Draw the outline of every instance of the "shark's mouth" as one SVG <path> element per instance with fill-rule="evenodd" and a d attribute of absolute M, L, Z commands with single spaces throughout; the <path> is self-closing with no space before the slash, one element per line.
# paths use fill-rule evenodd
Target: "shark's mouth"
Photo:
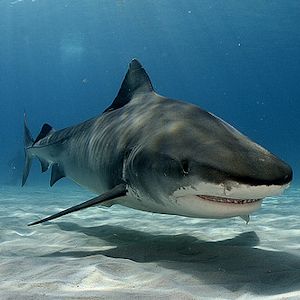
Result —
<path fill-rule="evenodd" d="M 222 197 L 217 196 L 201 195 L 195 195 L 198 197 L 202 199 L 203 200 L 215 202 L 233 204 L 249 204 L 257 202 L 263 200 L 261 199 L 238 199 Z"/>

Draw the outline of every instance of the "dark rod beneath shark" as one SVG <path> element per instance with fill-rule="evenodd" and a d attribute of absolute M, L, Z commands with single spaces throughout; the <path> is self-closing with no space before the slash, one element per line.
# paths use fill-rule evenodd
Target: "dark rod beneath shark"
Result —
<path fill-rule="evenodd" d="M 24 118 L 25 163 L 22 185 L 26 183 L 33 157 L 39 158 L 43 172 L 52 166 L 50 186 L 62 178 L 67 177 L 95 192 L 99 196 L 53 215 L 30 224 L 33 225 L 54 219 L 78 210 L 101 204 L 108 206 L 118 204 L 145 211 L 193 217 L 210 218 L 226 218 L 238 216 L 249 221 L 249 215 L 261 206 L 263 198 L 277 194 L 287 188 L 292 179 L 292 170 L 290 166 L 248 138 L 219 118 L 195 105 L 164 97 L 156 93 L 147 74 L 142 66 L 137 60 L 133 59 L 117 95 L 111 105 L 99 116 L 77 125 L 56 131 L 49 124 L 44 124 L 37 138 L 33 140 Z"/>

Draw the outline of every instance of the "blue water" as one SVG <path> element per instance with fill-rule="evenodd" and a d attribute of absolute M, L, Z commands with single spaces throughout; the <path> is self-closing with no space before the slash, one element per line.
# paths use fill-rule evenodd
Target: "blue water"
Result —
<path fill-rule="evenodd" d="M 101 113 L 110 103 L 116 94 L 131 58 L 138 57 L 148 72 L 156 89 L 160 94 L 193 102 L 223 118 L 244 133 L 294 166 L 295 180 L 299 181 L 298 170 L 300 166 L 299 160 L 300 96 L 299 74 L 300 68 L 300 1 L 231 1 L 142 1 L 98 1 L 42 0 L 4 1 L 0 1 L 0 95 L 1 99 L 0 128 L 2 178 L 5 179 L 8 161 L 22 146 L 22 128 L 23 110 L 27 112 L 30 126 L 35 135 L 46 120 L 56 128 L 66 127 Z"/>
<path fill-rule="evenodd" d="M 294 171 L 294 184 L 286 199 L 282 196 L 279 202 L 275 199 L 269 215 L 265 209 L 263 213 L 266 228 L 257 226 L 252 230 L 260 234 L 260 240 L 265 240 L 270 231 L 273 235 L 266 247 L 270 247 L 273 242 L 279 245 L 276 250 L 299 250 L 299 206 L 296 201 L 300 196 L 298 186 L 300 179 L 300 130 L 300 2 L 296 0 L 283 1 L 239 0 L 220 1 L 216 0 L 162 0 L 158 1 L 134 0 L 18 0 L 1 0 L 0 7 L 0 170 L 2 208 L 7 206 L 7 199 L 17 199 L 24 192 L 30 205 L 30 192 L 38 202 L 34 188 L 26 191 L 6 185 L 19 185 L 22 166 L 23 144 L 23 114 L 26 109 L 29 125 L 35 137 L 44 121 L 56 128 L 67 127 L 101 113 L 114 99 L 131 59 L 135 57 L 139 59 L 149 74 L 156 90 L 162 95 L 194 103 L 224 119 L 245 134 L 290 164 Z M 48 185 L 48 176 L 39 174 L 39 166 L 35 164 L 27 183 L 33 187 L 39 185 L 44 188 Z M 64 197 L 63 189 L 59 182 L 57 190 L 43 190 L 40 194 L 48 193 L 48 210 L 40 209 L 37 217 L 52 212 L 49 208 L 52 193 L 59 193 L 60 199 Z M 293 230 L 293 240 L 288 241 L 282 231 L 275 239 L 277 224 Z M 22 213 L 9 216 L 13 208 L 8 211 L 2 210 L 8 219 L 7 224 L 11 224 L 11 218 L 18 217 L 20 229 L 29 219 L 27 215 L 23 224 Z M 230 238 L 247 230 L 234 231 L 238 223 L 230 223 Z M 278 291 L 272 287 L 261 294 L 273 295 Z M 185 224 L 180 231 L 165 234 L 181 234 L 189 227 Z M 284 288 L 277 293 L 296 291 L 294 288 Z M 252 285 L 245 293 L 256 294 Z M 121 257 L 130 259 L 131 255 L 125 251 Z M 168 273 L 169 287 L 173 287 L 170 273 Z M 77 201 L 76 195 L 71 193 L 73 204 Z M 299 269 L 294 270 L 295 277 L 299 279 Z M 291 265 L 295 256 L 286 258 Z M 20 253 L 26 252 L 26 247 L 20 247 Z M 40 256 L 29 251 L 29 257 Z M 138 245 L 134 245 L 133 251 L 138 251 Z M 280 203 L 293 203 L 289 207 Z M 158 259 L 168 259 L 167 254 Z M 275 266 L 277 257 L 270 264 Z M 265 224 L 261 218 L 257 224 Z M 57 227 L 52 233 L 63 229 Z M 164 243 L 162 238 L 156 246 Z M 212 223 L 208 223 L 206 228 L 211 228 Z M 158 232 L 163 235 L 165 228 Z M 75 239 L 86 237 L 82 234 Z M 284 273 L 283 266 L 278 272 Z M 139 229 L 147 228 L 148 223 Z M 299 266 L 299 257 L 295 265 Z M 153 283 L 152 291 L 157 287 Z M 246 265 L 251 269 L 251 262 Z M 293 213 L 293 219 L 288 218 Z M 288 283 L 278 280 L 282 284 Z M 23 212 L 26 216 L 26 207 Z"/>

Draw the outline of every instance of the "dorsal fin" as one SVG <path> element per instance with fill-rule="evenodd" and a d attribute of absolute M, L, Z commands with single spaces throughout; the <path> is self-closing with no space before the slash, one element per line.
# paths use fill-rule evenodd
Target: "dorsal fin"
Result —
<path fill-rule="evenodd" d="M 46 123 L 42 126 L 42 128 L 40 132 L 35 140 L 33 144 L 37 143 L 37 142 L 45 137 L 49 134 L 54 131 L 53 127 Z"/>
<path fill-rule="evenodd" d="M 117 96 L 114 100 L 112 104 L 103 112 L 105 112 L 117 109 L 127 104 L 132 98 L 134 94 L 139 93 L 146 93 L 154 91 L 149 77 L 144 69 L 137 59 L 133 59 L 129 65 L 129 68 L 123 81 L 120 89 Z"/>

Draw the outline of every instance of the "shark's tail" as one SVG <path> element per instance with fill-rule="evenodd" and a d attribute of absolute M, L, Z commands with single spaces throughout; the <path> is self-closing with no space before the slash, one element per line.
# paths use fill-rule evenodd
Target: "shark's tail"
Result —
<path fill-rule="evenodd" d="M 24 145 L 25 157 L 25 161 L 23 173 L 22 182 L 22 187 L 25 184 L 28 177 L 29 172 L 32 164 L 32 159 L 33 157 L 29 150 L 32 146 L 34 143 L 34 139 L 33 139 L 29 129 L 28 129 L 26 117 L 26 115 L 24 112 Z"/>
<path fill-rule="evenodd" d="M 34 139 L 33 139 L 30 131 L 27 125 L 27 120 L 25 112 L 24 115 L 24 145 L 25 157 L 25 161 L 22 180 L 22 187 L 25 184 L 29 174 L 32 163 L 33 156 L 34 157 L 36 157 L 40 161 L 42 173 L 48 170 L 49 166 L 49 162 L 46 160 L 40 157 L 36 154 L 32 154 L 32 150 L 34 147 L 34 145 L 42 139 L 55 131 L 49 124 L 45 123 L 42 127 L 40 132 L 34 141 Z M 58 178 L 57 172 L 51 173 L 53 173 L 51 179 L 52 185 L 61 177 Z M 52 178 L 55 174 L 55 180 Z M 61 174 L 58 175 L 61 176 Z M 52 181 L 53 179 L 54 183 Z"/>

